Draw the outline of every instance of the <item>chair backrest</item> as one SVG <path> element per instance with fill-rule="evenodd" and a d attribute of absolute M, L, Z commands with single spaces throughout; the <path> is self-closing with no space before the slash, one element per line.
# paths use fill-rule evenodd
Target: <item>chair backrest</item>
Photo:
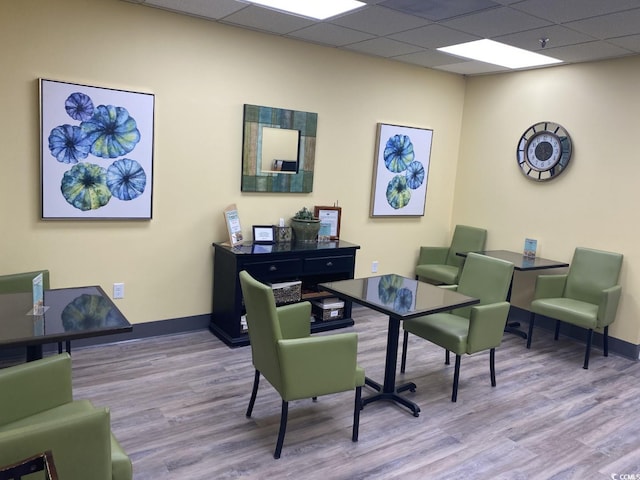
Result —
<path fill-rule="evenodd" d="M 569 270 L 565 287 L 564 296 L 570 298 L 594 304 L 599 304 L 602 290 L 617 285 L 620 273 L 623 258 L 622 254 L 578 247 L 575 251 Z"/>
<path fill-rule="evenodd" d="M 48 290 L 50 286 L 49 271 L 47 270 L 39 270 L 41 271 L 36 271 L 4 275 L 0 275 L 0 293 L 15 293 L 28 292 L 32 291 L 33 286 L 32 281 L 38 274 L 43 273 L 43 288 Z"/>
<path fill-rule="evenodd" d="M 457 290 L 460 293 L 480 299 L 480 305 L 506 301 L 513 273 L 514 265 L 510 262 L 480 254 L 473 253 L 469 253 L 465 262 L 460 278 Z M 464 308 L 455 310 L 453 313 L 460 316 L 469 317 L 471 307 Z"/>
<path fill-rule="evenodd" d="M 456 225 L 447 258 L 446 264 L 454 266 L 461 267 L 465 261 L 464 257 L 457 255 L 458 252 L 475 252 L 485 250 L 487 231 L 488 230 L 464 225 Z"/>
<path fill-rule="evenodd" d="M 273 292 L 271 288 L 256 280 L 247 271 L 240 271 L 239 277 L 245 305 L 248 330 L 254 367 L 279 391 L 281 383 L 281 377 L 280 366 L 276 343 L 282 338 Z"/>

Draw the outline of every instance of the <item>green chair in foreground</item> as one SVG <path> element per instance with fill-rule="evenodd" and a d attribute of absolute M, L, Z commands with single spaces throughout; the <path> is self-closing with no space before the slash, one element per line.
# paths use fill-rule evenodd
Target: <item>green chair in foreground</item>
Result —
<path fill-rule="evenodd" d="M 277 390 L 282 399 L 280 428 L 273 458 L 280 458 L 286 430 L 288 411 L 288 402 L 299 399 L 314 398 L 323 395 L 346 391 L 355 390 L 352 441 L 358 441 L 359 417 L 362 406 L 361 389 L 365 380 L 364 370 L 357 365 L 357 334 L 349 333 L 310 337 L 310 324 L 311 306 L 308 301 L 277 307 L 271 288 L 254 279 L 245 270 L 239 274 L 246 310 L 248 330 L 255 373 L 253 388 L 246 416 L 251 416 L 256 398 L 261 374 Z"/>
<path fill-rule="evenodd" d="M 108 409 L 95 407 L 87 400 L 72 400 L 72 376 L 70 355 L 64 353 L 27 363 L 0 369 L 0 466 L 12 464 L 46 451 L 51 451 L 59 477 L 64 480 L 132 480 L 132 466 L 130 460 L 110 431 L 110 414 Z"/>
<path fill-rule="evenodd" d="M 480 228 L 462 225 L 456 225 L 450 247 L 436 247 L 426 246 L 420 247 L 419 256 L 415 270 L 416 278 L 435 284 L 457 284 L 465 258 L 456 254 L 460 252 L 478 252 L 485 249 L 487 231 Z"/>
<path fill-rule="evenodd" d="M 456 403 L 460 369 L 461 356 L 490 349 L 490 373 L 492 386 L 496 386 L 495 373 L 495 348 L 500 345 L 510 306 L 506 300 L 514 268 L 512 263 L 475 253 L 469 253 L 460 277 L 459 285 L 440 287 L 450 289 L 466 295 L 481 299 L 479 304 L 454 310 L 447 313 L 438 313 L 403 321 L 404 334 L 401 367 L 401 373 L 405 372 L 409 332 L 446 349 L 446 358 L 445 363 L 449 365 L 449 350 L 456 354 L 452 396 L 451 401 Z"/>
<path fill-rule="evenodd" d="M 579 247 L 575 249 L 573 258 L 567 274 L 537 276 L 533 300 L 531 304 L 527 348 L 531 346 L 534 323 L 536 314 L 556 319 L 555 340 L 558 339 L 561 321 L 587 329 L 586 347 L 583 368 L 588 369 L 593 333 L 594 329 L 603 329 L 603 343 L 604 357 L 608 356 L 608 327 L 615 319 L 622 288 L 618 283 L 623 258 L 622 254 Z"/>

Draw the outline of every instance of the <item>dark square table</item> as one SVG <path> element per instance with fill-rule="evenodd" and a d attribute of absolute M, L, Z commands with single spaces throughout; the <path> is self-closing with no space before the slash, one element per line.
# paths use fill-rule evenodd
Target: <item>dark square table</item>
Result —
<path fill-rule="evenodd" d="M 66 342 L 76 339 L 100 336 L 132 331 L 132 326 L 99 285 L 82 287 L 45 290 L 43 294 L 44 312 L 40 315 L 33 314 L 33 293 L 13 293 L 0 295 L 0 348 L 27 346 L 27 361 L 42 358 L 44 344 Z"/>
<path fill-rule="evenodd" d="M 568 267 L 568 263 L 537 257 L 527 257 L 522 253 L 505 250 L 489 250 L 476 252 L 477 253 L 507 261 L 513 263 L 515 271 L 529 271 Z M 528 334 L 518 329 L 520 323 L 514 322 L 506 324 L 505 331 L 516 334 L 526 339 Z M 511 301 L 511 294 L 513 283 L 513 275 L 507 297 L 507 301 Z M 457 254 L 464 257 L 468 256 L 466 252 L 458 252 Z"/>
<path fill-rule="evenodd" d="M 419 416 L 420 409 L 418 405 L 398 394 L 406 390 L 415 391 L 416 385 L 412 382 L 396 387 L 396 371 L 400 322 L 406 320 L 421 316 L 450 310 L 479 303 L 479 299 L 434 286 L 427 283 L 393 274 L 365 278 L 345 280 L 319 284 L 318 287 L 339 297 L 365 306 L 388 316 L 388 328 L 384 379 L 382 385 L 366 377 L 366 384 L 379 392 L 363 400 L 363 405 L 380 400 L 386 400 L 398 403 L 410 409 L 415 417 Z"/>

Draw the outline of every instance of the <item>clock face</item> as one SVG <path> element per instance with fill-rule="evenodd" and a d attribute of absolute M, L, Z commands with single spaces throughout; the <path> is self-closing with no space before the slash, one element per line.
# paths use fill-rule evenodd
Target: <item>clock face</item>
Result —
<path fill-rule="evenodd" d="M 556 177 L 565 170 L 569 163 L 572 152 L 572 146 L 571 139 L 568 133 L 561 125 L 551 122 L 540 122 L 527 129 L 519 140 L 517 148 L 517 161 L 522 172 L 527 178 L 537 181 L 546 181 Z"/>

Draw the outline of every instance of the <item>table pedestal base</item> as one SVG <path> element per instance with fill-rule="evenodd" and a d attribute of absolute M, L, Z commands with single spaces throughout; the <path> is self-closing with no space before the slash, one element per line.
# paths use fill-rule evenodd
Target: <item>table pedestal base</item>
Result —
<path fill-rule="evenodd" d="M 406 391 L 415 392 L 416 386 L 413 382 L 410 382 L 402 385 L 391 391 L 383 391 L 382 385 L 367 377 L 365 379 L 365 384 L 378 392 L 378 393 L 363 399 L 362 402 L 363 406 L 376 401 L 385 400 L 395 402 L 407 408 L 412 412 L 414 417 L 418 417 L 420 412 L 419 406 L 413 402 L 399 395 L 399 393 Z"/>

